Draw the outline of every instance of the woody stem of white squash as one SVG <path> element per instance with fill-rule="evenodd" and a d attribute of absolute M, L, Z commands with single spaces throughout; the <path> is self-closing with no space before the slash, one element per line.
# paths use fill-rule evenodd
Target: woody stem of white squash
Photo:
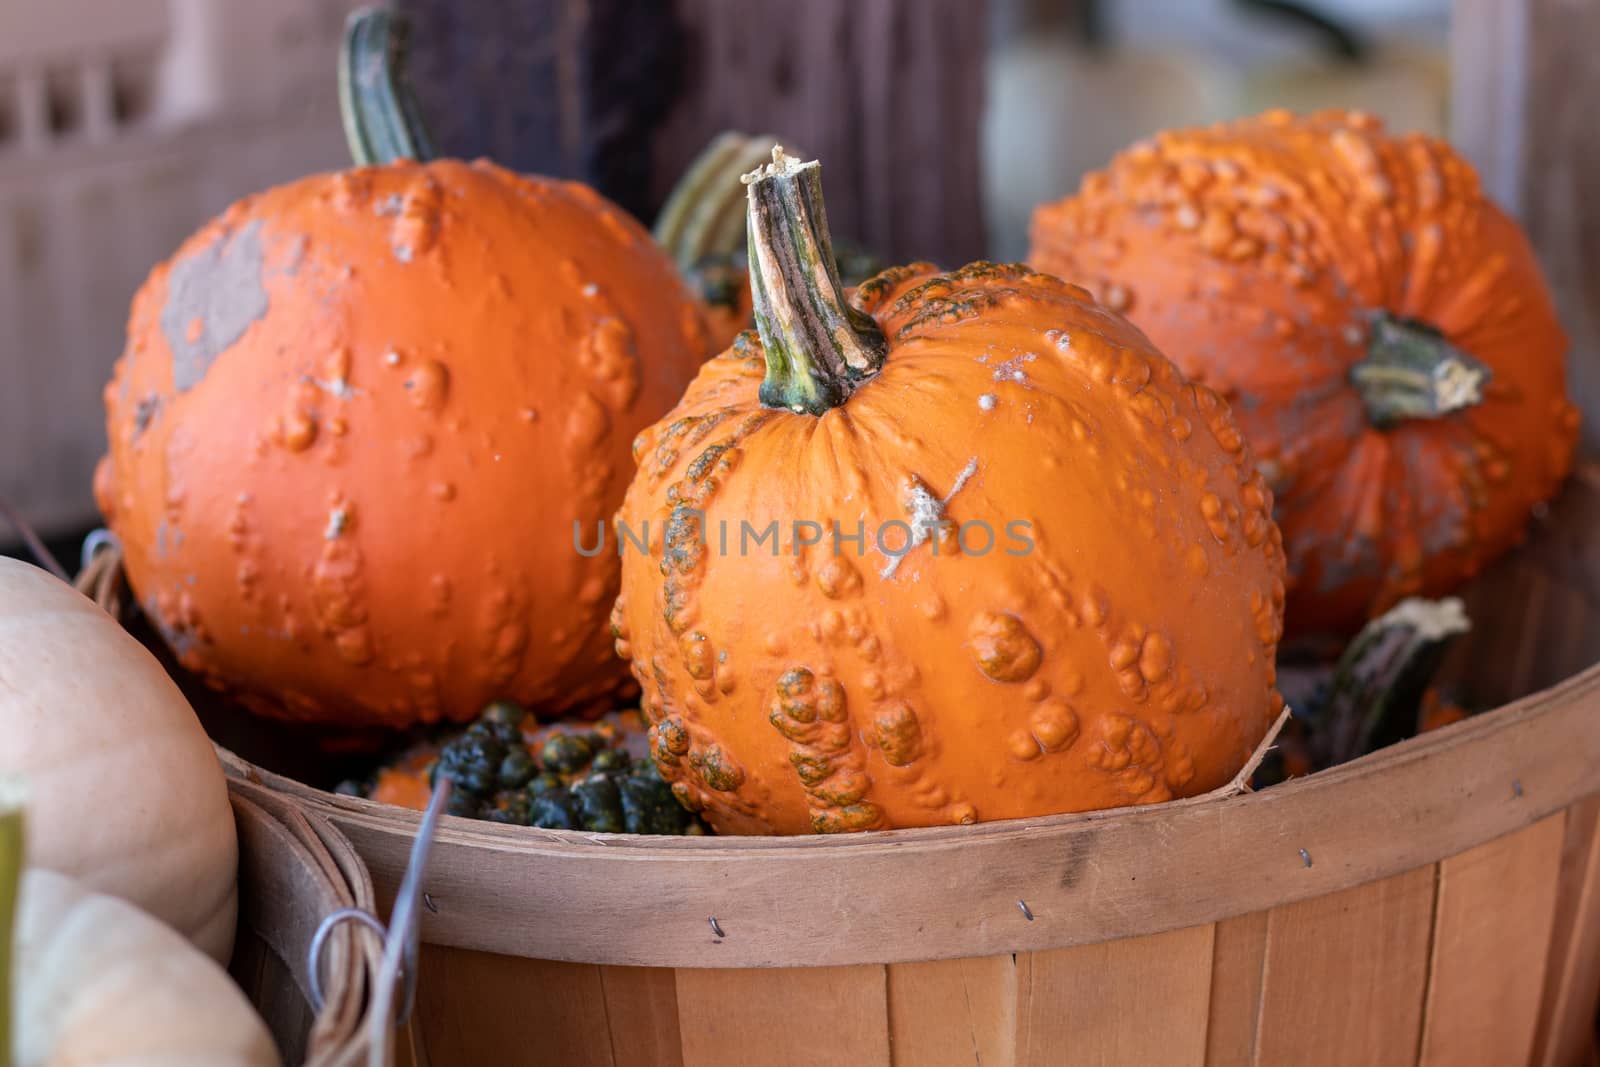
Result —
<path fill-rule="evenodd" d="M 755 321 L 765 350 L 766 376 L 759 393 L 762 405 L 819 416 L 843 403 L 858 385 L 879 372 L 887 350 L 887 341 L 874 319 L 846 303 L 822 200 L 819 163 L 798 161 L 774 146 L 772 162 L 744 176 L 748 198 L 748 253 Z"/>
<path fill-rule="evenodd" d="M 403 75 L 409 26 L 403 17 L 381 7 L 368 7 L 352 12 L 346 23 L 338 70 L 340 108 L 348 150 L 356 165 L 388 164 L 399 160 L 429 161 L 437 156 L 416 99 Z"/>
<path fill-rule="evenodd" d="M 1381 313 L 1372 322 L 1366 357 L 1350 370 L 1350 379 L 1360 393 L 1370 422 L 1381 429 L 1407 419 L 1433 419 L 1478 404 L 1483 398 L 1483 387 L 1491 375 L 1489 368 L 1448 341 L 1441 333 L 1425 324 Z"/>
<path fill-rule="evenodd" d="M 12 1067 L 12 1028 L 11 1024 L 14 927 L 23 861 L 23 812 L 21 787 L 0 779 L 0 1067 Z"/>

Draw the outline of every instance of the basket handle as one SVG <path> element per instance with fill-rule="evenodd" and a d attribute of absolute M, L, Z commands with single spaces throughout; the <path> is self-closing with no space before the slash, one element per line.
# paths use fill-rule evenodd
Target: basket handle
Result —
<path fill-rule="evenodd" d="M 15 530 L 31 553 L 42 566 L 64 582 L 72 583 L 71 577 L 16 507 L 9 502 L 4 496 L 0 496 L 0 518 L 4 518 Z"/>

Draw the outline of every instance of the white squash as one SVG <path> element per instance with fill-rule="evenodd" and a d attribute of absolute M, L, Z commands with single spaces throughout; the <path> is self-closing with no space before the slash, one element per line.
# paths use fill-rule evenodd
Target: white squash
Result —
<path fill-rule="evenodd" d="M 15 784 L 0 778 L 0 1067 L 13 1067 L 11 1035 L 13 931 L 22 860 L 22 838 L 21 789 Z"/>
<path fill-rule="evenodd" d="M 67 876 L 41 869 L 23 871 L 25 790 L 0 777 L 0 1067 L 277 1067 L 280 1062 L 265 1025 L 225 972 L 184 937 L 122 899 L 93 892 Z"/>
<path fill-rule="evenodd" d="M 91 601 L 44 571 L 0 557 L 0 776 L 25 781 L 30 791 L 27 865 L 69 874 L 89 888 L 123 898 L 174 928 L 219 962 L 229 959 L 236 922 L 237 838 L 223 774 L 212 747 L 187 701 L 151 654 Z"/>
<path fill-rule="evenodd" d="M 225 972 L 179 934 L 121 899 L 88 891 L 70 877 L 36 868 L 22 874 L 12 956 L 11 1033 L 0 1005 L 0 1065 L 9 1046 L 14 1067 L 274 1067 L 281 1063 L 264 1024 Z M 17 885 L 18 861 L 14 830 L 21 824 L 20 810 L 7 810 L 0 796 L 0 840 L 0 856 L 0 912 Z M 0 914 L 0 975 L 5 967 L 6 915 Z"/>

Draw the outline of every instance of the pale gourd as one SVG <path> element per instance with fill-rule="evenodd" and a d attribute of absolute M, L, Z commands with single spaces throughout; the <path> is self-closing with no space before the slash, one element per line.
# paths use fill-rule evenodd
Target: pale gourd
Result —
<path fill-rule="evenodd" d="M 229 959 L 236 920 L 237 840 L 224 778 L 214 750 L 187 701 L 153 656 L 93 602 L 41 570 L 14 560 L 0 558 L 0 738 L 0 776 L 28 783 L 30 824 L 27 864 L 71 875 L 90 889 L 123 898 L 171 926 L 219 962 Z"/>
<path fill-rule="evenodd" d="M 280 1061 L 265 1025 L 224 970 L 176 932 L 121 899 L 89 891 L 75 880 L 51 871 L 36 869 L 23 872 L 12 954 L 10 1035 L 0 1010 L 0 1064 L 29 1067 L 277 1067 Z M 8 898 L 16 885 L 16 850 L 0 842 L 0 898 Z M 0 836 L 8 836 L 20 821 L 20 812 L 0 810 Z M 0 971 L 6 967 L 5 953 L 0 950 Z"/>

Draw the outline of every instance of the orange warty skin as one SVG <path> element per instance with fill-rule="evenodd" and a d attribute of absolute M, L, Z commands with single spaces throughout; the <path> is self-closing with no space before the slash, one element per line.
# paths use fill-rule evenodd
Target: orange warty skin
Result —
<path fill-rule="evenodd" d="M 722 833 L 806 833 L 954 824 L 1159 801 L 1214 789 L 1237 773 L 1280 710 L 1273 657 L 1281 629 L 1284 565 L 1269 494 L 1225 406 L 1207 389 L 1191 385 L 1125 320 L 1096 306 L 1086 291 L 1021 267 L 978 264 L 943 276 L 924 264 L 883 273 L 850 296 L 879 323 L 890 345 L 882 372 L 820 418 L 760 405 L 765 353 L 754 331 L 704 367 L 677 408 L 635 442 L 639 470 L 619 514 L 618 534 L 649 532 L 649 555 L 629 544 L 612 628 L 642 687 L 655 759 L 677 794 Z M 931 512 L 957 524 L 988 522 L 995 540 L 987 553 L 981 528 L 934 534 L 895 561 L 875 545 L 880 524 Z M 780 535 L 740 555 L 741 520 L 758 535 L 776 519 Z M 796 547 L 796 520 L 821 523 L 822 545 Z M 865 523 L 866 547 L 831 541 L 833 522 L 848 536 Z M 906 527 L 883 532 L 890 550 L 904 544 Z M 1017 519 L 1033 550 L 1007 535 Z M 705 546 L 692 510 L 704 510 Z"/>
<path fill-rule="evenodd" d="M 574 548 L 574 519 L 588 547 L 620 501 L 631 473 L 631 438 L 673 404 L 704 358 L 708 341 L 699 308 L 644 229 L 584 185 L 517 175 L 484 161 L 395 164 L 307 178 L 236 203 L 154 271 L 133 302 L 127 348 L 105 393 L 110 448 L 96 479 L 100 506 L 125 548 L 127 574 L 139 601 L 187 666 L 262 714 L 354 727 L 474 717 L 490 699 L 510 698 L 553 711 L 594 704 L 628 681 L 614 663 L 605 621 L 620 579 L 615 553 L 585 558 Z"/>
<path fill-rule="evenodd" d="M 1564 357 L 1568 344 L 1530 246 L 1518 227 L 1485 196 L 1470 165 L 1443 142 L 1420 135 L 1391 136 L 1369 115 L 1333 111 L 1302 118 L 1273 113 L 1203 129 L 1165 132 L 1120 154 L 1105 171 L 1089 175 L 1076 196 L 1036 209 L 1030 263 L 1088 288 L 1128 316 L 1187 373 L 1227 397 L 1274 488 L 1290 566 L 1289 630 L 1299 633 L 1351 631 L 1408 595 L 1444 595 L 1520 539 L 1532 508 L 1552 496 L 1570 468 L 1580 417 L 1566 395 Z M 1381 310 L 1429 325 L 1492 370 L 1482 404 L 1433 420 L 1409 420 L 1375 429 L 1347 375 L 1363 355 L 1370 315 Z"/>

